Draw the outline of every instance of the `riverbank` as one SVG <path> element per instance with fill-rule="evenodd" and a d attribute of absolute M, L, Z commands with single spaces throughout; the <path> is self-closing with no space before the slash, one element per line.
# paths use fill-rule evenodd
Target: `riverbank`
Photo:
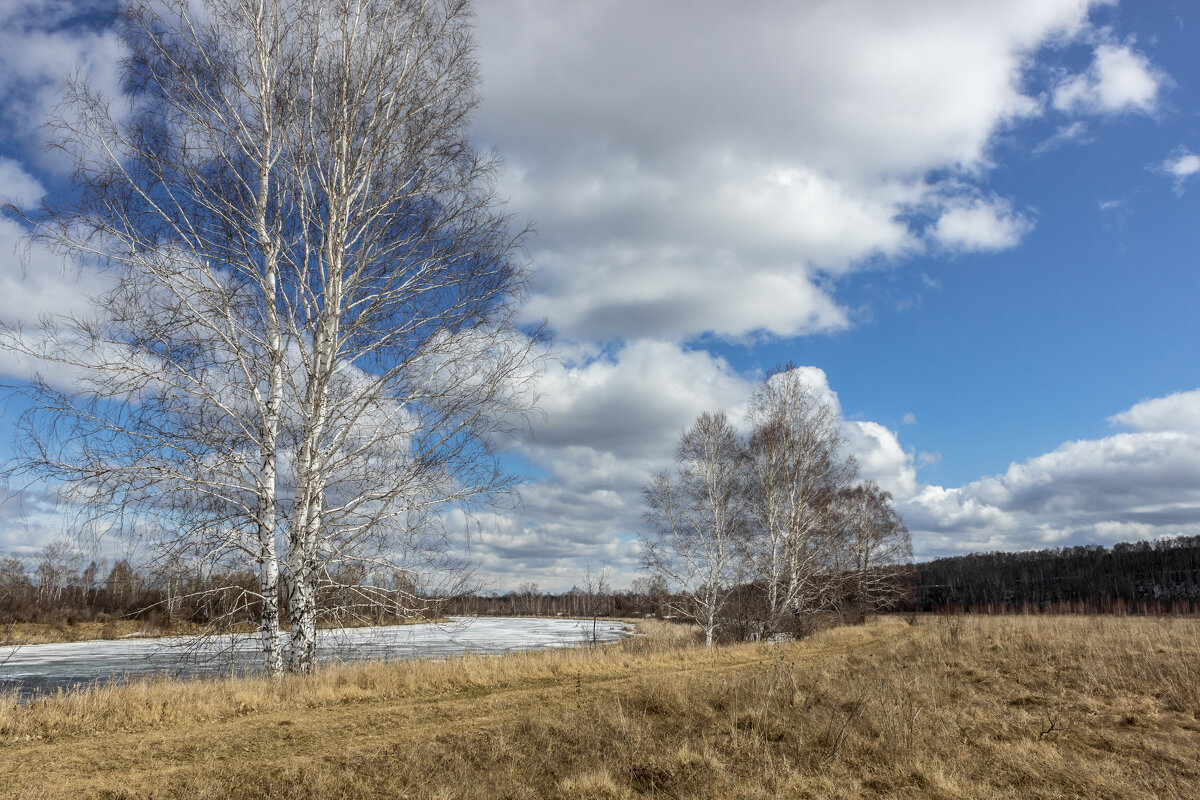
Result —
<path fill-rule="evenodd" d="M 822 632 L 803 642 L 781 645 L 740 645 L 705 651 L 687 629 L 663 623 L 641 625 L 644 635 L 606 647 L 419 662 L 338 666 L 305 678 L 181 683 L 169 681 L 95 688 L 28 704 L 0 703 L 0 796 L 35 799 L 64 797 L 147 798 L 495 798 L 771 797 L 1048 798 L 1188 797 L 1200 783 L 1200 680 L 1200 623 L 1194 620 L 999 617 L 922 619 L 912 626 L 896 618 Z"/>
<path fill-rule="evenodd" d="M 214 632 L 211 627 L 186 621 L 174 621 L 169 625 L 160 625 L 134 619 L 116 619 L 105 621 L 84 621 L 49 623 L 24 623 L 0 624 L 0 646 L 64 643 L 135 638 L 161 638 L 198 635 Z M 374 626 L 398 626 L 446 621 L 444 617 L 406 619 L 379 623 L 362 620 L 327 627 L 350 628 Z M 258 629 L 253 623 L 242 623 L 221 629 L 220 633 L 253 633 Z"/>

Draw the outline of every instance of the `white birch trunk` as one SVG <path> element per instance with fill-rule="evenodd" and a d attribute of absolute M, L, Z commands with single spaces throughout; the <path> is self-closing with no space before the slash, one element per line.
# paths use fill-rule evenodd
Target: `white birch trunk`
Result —
<path fill-rule="evenodd" d="M 267 675 L 278 676 L 283 672 L 279 606 L 279 565 L 276 540 L 277 445 L 284 398 L 283 363 L 285 356 L 280 322 L 276 305 L 278 301 L 278 258 L 279 244 L 268 225 L 268 206 L 271 189 L 272 168 L 278 155 L 275 145 L 274 109 L 276 64 L 272 58 L 265 0 L 258 0 L 252 20 L 258 83 L 258 110 L 262 148 L 258 154 L 259 184 L 255 207 L 255 229 L 263 260 L 261 285 L 267 356 L 270 362 L 266 399 L 259 398 L 262 416 L 257 524 L 257 534 L 261 553 L 259 561 L 261 602 L 260 625 Z"/>

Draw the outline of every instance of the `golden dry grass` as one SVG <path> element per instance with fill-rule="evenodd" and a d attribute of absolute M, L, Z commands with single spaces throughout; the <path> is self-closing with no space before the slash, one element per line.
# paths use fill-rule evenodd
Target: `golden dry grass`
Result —
<path fill-rule="evenodd" d="M 192 683 L 157 682 L 120 688 L 102 687 L 28 704 L 0 702 L 0 796 L 136 798 L 629 798 L 633 797 L 1200 798 L 1200 621 L 1094 618 L 930 618 L 911 626 L 895 618 L 824 632 L 798 644 L 744 645 L 705 652 L 679 627 L 654 626 L 649 635 L 606 648 L 388 665 L 350 665 L 299 680 Z"/>
<path fill-rule="evenodd" d="M 112 619 L 107 621 L 84 621 L 49 623 L 25 622 L 0 625 L 0 646 L 74 642 L 123 638 L 134 636 L 141 638 L 154 638 L 221 633 L 254 633 L 258 629 L 253 623 L 243 622 L 218 629 L 184 620 L 176 620 L 167 626 L 136 619 Z M 416 618 L 381 623 L 368 619 L 355 619 L 338 622 L 335 627 L 365 627 L 379 624 L 394 625 L 422 624 L 433 621 L 446 621 L 439 617 L 434 619 Z"/>
<path fill-rule="evenodd" d="M 132 636 L 151 638 L 202 633 L 204 629 L 200 626 L 177 621 L 169 628 L 133 619 L 115 619 L 102 622 L 90 621 L 47 623 L 28 622 L 0 625 L 0 645 L 24 645 L 122 638 Z M 251 626 L 246 626 L 246 630 L 252 630 Z"/>

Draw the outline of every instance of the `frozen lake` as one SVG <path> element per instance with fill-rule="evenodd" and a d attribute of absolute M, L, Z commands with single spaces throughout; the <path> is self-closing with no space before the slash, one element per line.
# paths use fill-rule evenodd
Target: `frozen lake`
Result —
<path fill-rule="evenodd" d="M 259 638 L 253 635 L 228 635 L 199 640 L 195 637 L 111 640 L 0 647 L 0 691 L 15 690 L 22 694 L 51 691 L 96 681 L 124 681 L 157 674 L 192 677 L 210 677 L 235 673 L 251 673 L 259 670 Z M 444 657 L 468 653 L 496 654 L 515 651 L 579 646 L 591 640 L 592 621 L 551 618 L 479 618 L 457 617 L 446 623 L 326 630 L 318 631 L 318 660 L 323 663 L 368 660 L 393 660 Z M 600 641 L 612 641 L 627 635 L 629 626 L 622 622 L 598 621 L 597 636 Z"/>

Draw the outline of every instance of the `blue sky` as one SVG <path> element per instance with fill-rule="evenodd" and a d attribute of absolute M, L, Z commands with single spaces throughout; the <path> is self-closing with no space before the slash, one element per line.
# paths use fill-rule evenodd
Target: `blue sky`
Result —
<path fill-rule="evenodd" d="M 563 3 L 493 0 L 478 3 L 477 32 L 482 78 L 476 136 L 506 159 L 498 190 L 539 232 L 528 244 L 535 276 L 527 316 L 548 319 L 558 335 L 543 387 L 543 415 L 508 451 L 532 472 L 523 510 L 489 519 L 476 553 L 499 587 L 529 580 L 557 589 L 578 581 L 585 561 L 613 565 L 619 582 L 636 574 L 641 483 L 669 461 L 674 439 L 699 411 L 721 408 L 736 416 L 764 370 L 792 360 L 836 396 L 863 472 L 894 492 L 920 556 L 1135 539 L 1200 530 L 1200 363 L 1197 359 L 1200 231 L 1200 7 L 1182 2 L 852 0 L 836 3 Z M 0 14 L 0 185 L 61 187 L 64 166 L 42 153 L 36 121 L 52 107 L 53 87 L 78 62 L 101 85 L 113 85 L 118 46 L 100 21 L 108 3 L 10 0 Z M 48 270 L 22 282 L 8 263 L 2 313 L 70 302 L 73 288 Z M 20 522 L 10 502 L 0 548 L 25 549 L 47 534 L 50 515 Z"/>

